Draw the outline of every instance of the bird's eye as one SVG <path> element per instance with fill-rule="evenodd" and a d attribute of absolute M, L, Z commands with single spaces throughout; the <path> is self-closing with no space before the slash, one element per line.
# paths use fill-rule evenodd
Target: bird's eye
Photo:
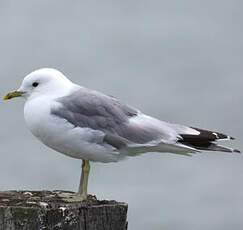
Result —
<path fill-rule="evenodd" d="M 34 82 L 32 85 L 34 87 L 36 87 L 40 84 L 38 82 Z"/>

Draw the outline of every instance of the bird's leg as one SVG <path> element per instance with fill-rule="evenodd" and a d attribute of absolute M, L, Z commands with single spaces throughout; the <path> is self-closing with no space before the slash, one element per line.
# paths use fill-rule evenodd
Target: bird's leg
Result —
<path fill-rule="evenodd" d="M 83 160 L 82 165 L 82 176 L 81 174 L 80 184 L 78 192 L 78 196 L 82 197 L 81 198 L 81 200 L 86 200 L 87 198 L 88 192 L 87 194 L 88 180 L 90 169 L 90 164 L 88 160 Z"/>
<path fill-rule="evenodd" d="M 86 200 L 87 198 L 88 193 L 87 191 L 88 185 L 88 181 L 90 170 L 90 164 L 88 160 L 85 160 L 84 173 L 83 189 L 83 192 L 81 196 Z"/>
<path fill-rule="evenodd" d="M 82 164 L 81 169 L 82 167 L 81 174 L 80 183 L 79 188 L 77 193 L 73 196 L 73 193 L 69 193 L 65 192 L 58 193 L 59 196 L 65 200 L 70 202 L 75 201 L 80 201 L 87 200 L 88 192 L 87 194 L 88 180 L 90 169 L 90 164 L 88 160 L 82 160 Z"/>
<path fill-rule="evenodd" d="M 78 191 L 77 195 L 78 194 L 80 197 L 83 192 L 83 188 L 84 176 L 84 172 L 85 160 L 82 160 L 81 171 L 80 183 Z"/>

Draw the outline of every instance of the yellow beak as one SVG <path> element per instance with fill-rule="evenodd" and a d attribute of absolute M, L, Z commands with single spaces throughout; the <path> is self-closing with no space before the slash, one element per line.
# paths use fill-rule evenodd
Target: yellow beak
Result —
<path fill-rule="evenodd" d="M 12 98 L 23 96 L 22 95 L 26 92 L 15 91 L 11 91 L 13 92 L 10 92 L 4 96 L 3 100 L 13 99 Z"/>

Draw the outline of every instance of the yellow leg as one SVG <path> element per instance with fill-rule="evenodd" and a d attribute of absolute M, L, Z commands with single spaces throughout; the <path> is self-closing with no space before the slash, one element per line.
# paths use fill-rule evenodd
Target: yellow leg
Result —
<path fill-rule="evenodd" d="M 90 164 L 88 160 L 82 160 L 82 170 L 81 174 L 80 183 L 78 191 L 75 195 L 73 193 L 63 192 L 58 192 L 58 196 L 59 196 L 63 199 L 69 202 L 80 201 L 87 200 L 88 193 L 87 190 L 88 184 L 88 180 L 90 169 Z"/>
<path fill-rule="evenodd" d="M 88 185 L 88 180 L 90 169 L 90 164 L 88 160 L 83 160 L 82 165 L 82 172 L 80 182 L 78 193 L 77 195 L 80 196 L 81 200 L 86 200 L 88 195 L 87 189 Z"/>
<path fill-rule="evenodd" d="M 78 191 L 77 195 L 78 194 L 80 197 L 83 192 L 83 188 L 84 176 L 84 169 L 83 171 L 85 164 L 85 160 L 82 160 L 81 170 L 82 168 L 81 172 L 80 183 Z"/>

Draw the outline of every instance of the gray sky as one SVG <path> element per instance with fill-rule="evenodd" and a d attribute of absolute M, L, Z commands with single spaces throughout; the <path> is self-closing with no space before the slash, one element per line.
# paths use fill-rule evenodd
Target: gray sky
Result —
<path fill-rule="evenodd" d="M 163 120 L 225 132 L 237 138 L 233 145 L 243 150 L 242 137 L 243 61 L 243 1 L 208 1 L 183 0 L 177 1 L 134 1 L 90 1 L 86 3 L 78 1 L 24 1 L 2 0 L 0 4 L 0 24 L 1 28 L 0 45 L 0 80 L 0 95 L 18 87 L 26 74 L 40 67 L 54 67 L 64 72 L 70 79 L 79 84 L 111 94 L 149 114 Z M 243 156 L 236 154 L 215 153 L 208 152 L 189 158 L 165 154 L 151 153 L 116 164 L 92 164 L 89 192 L 100 198 L 113 199 L 129 202 L 129 221 L 130 229 L 140 230 L 183 229 L 203 230 L 208 229 L 221 230 L 242 229 L 243 197 Z M 80 173 L 80 162 L 57 153 L 38 142 L 25 127 L 23 116 L 23 102 L 19 100 L 0 103 L 1 118 L 0 123 L 1 156 L 0 165 L 0 190 L 17 189 L 64 189 L 77 190 Z"/>

